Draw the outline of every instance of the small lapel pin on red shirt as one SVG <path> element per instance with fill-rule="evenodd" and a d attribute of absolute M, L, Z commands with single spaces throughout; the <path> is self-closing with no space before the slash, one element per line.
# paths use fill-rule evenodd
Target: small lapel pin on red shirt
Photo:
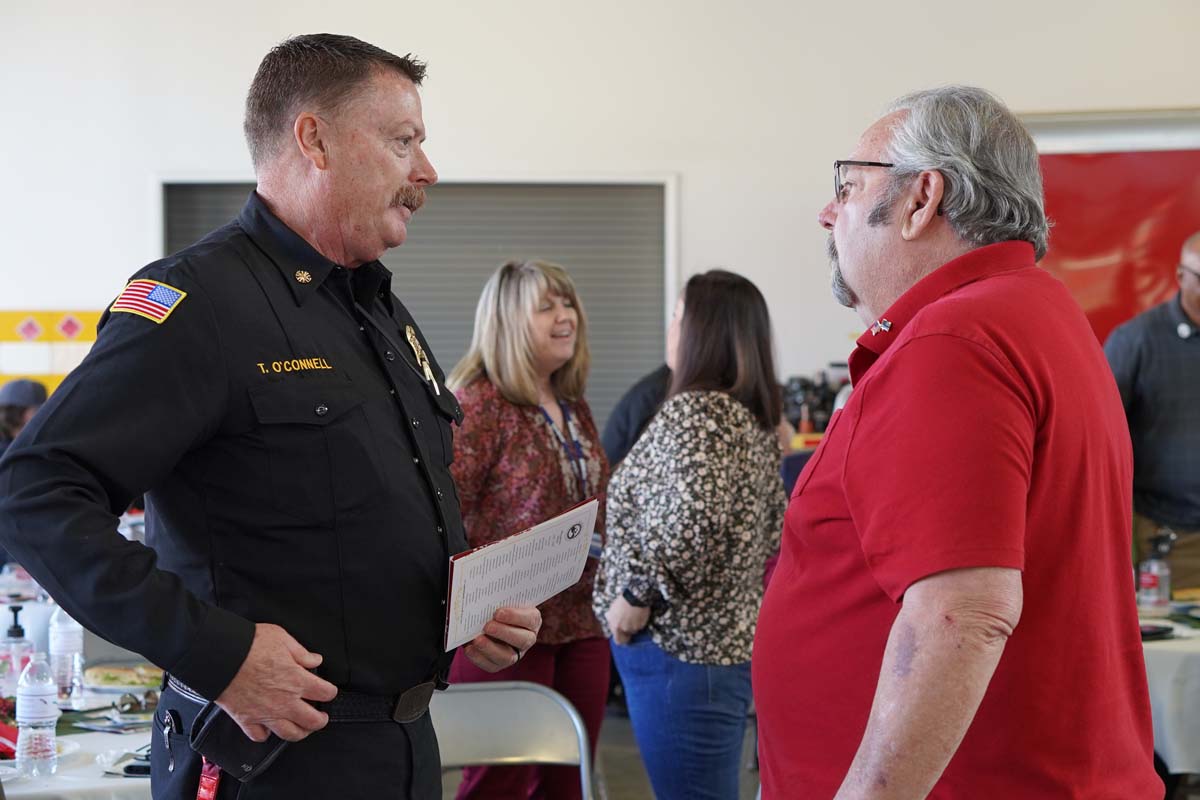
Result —
<path fill-rule="evenodd" d="M 873 323 L 869 329 L 873 336 L 877 335 L 882 332 L 889 332 L 893 323 L 885 318 L 881 318 Z"/>

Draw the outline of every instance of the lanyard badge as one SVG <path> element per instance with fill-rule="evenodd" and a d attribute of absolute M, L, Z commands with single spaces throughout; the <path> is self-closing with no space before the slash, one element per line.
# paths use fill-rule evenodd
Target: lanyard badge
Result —
<path fill-rule="evenodd" d="M 440 390 L 432 370 L 427 356 L 416 335 L 414 328 L 410 325 L 406 325 L 405 331 L 407 340 L 413 351 L 419 365 L 422 369 L 426 379 L 428 380 L 434 389 L 436 395 L 440 395 Z"/>

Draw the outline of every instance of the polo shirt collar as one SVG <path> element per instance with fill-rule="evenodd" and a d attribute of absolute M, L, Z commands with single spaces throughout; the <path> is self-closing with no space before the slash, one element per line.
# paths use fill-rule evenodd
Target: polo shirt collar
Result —
<path fill-rule="evenodd" d="M 239 225 L 268 256 L 279 270 L 285 282 L 290 288 L 297 305 L 303 305 L 318 289 L 338 265 L 323 256 L 305 240 L 272 213 L 257 192 L 252 192 L 237 219 Z"/>
<path fill-rule="evenodd" d="M 1167 311 L 1171 324 L 1172 332 L 1177 332 L 1180 325 L 1186 325 L 1189 329 L 1196 329 L 1200 328 L 1187 314 L 1182 307 L 1182 299 L 1181 292 L 1177 292 L 1170 302 L 1167 305 Z"/>
<path fill-rule="evenodd" d="M 919 312 L 925 307 L 945 295 L 972 282 L 999 273 L 1032 266 L 1036 264 L 1032 244 L 1024 241 L 1007 241 L 974 249 L 946 263 L 921 279 L 892 304 L 858 339 L 849 360 L 852 384 L 857 385 L 859 381 Z"/>

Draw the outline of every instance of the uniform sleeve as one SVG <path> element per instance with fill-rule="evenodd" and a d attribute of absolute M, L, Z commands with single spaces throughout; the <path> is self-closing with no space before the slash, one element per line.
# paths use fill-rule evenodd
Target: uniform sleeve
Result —
<path fill-rule="evenodd" d="M 665 405 L 645 435 L 651 437 L 645 452 L 654 454 L 655 462 L 649 473 L 657 476 L 654 485 L 646 487 L 645 492 L 651 499 L 637 528 L 637 540 L 629 549 L 629 589 L 636 596 L 652 602 L 660 594 L 670 603 L 672 586 L 700 587 L 705 583 L 707 558 L 713 542 L 730 524 L 730 514 L 735 502 L 735 476 L 730 474 L 733 446 L 729 433 L 720 420 L 707 414 L 707 409 L 690 405 L 681 399 Z"/>
<path fill-rule="evenodd" d="M 97 341 L 80 366 L 71 373 L 0 462 L 0 541 L 75 619 L 104 638 L 144 655 L 206 696 L 215 699 L 233 677 L 248 651 L 254 632 L 253 623 L 197 599 L 173 573 L 157 569 L 154 550 L 126 540 L 116 532 L 118 517 L 134 497 L 155 487 L 186 453 L 207 441 L 217 429 L 225 408 L 227 387 L 220 337 L 210 302 L 199 288 L 162 279 L 188 292 L 161 323 L 130 313 L 107 313 L 101 320 Z"/>
<path fill-rule="evenodd" d="M 1120 326 L 1112 331 L 1104 345 L 1104 353 L 1115 378 L 1123 405 L 1127 416 L 1131 413 L 1138 371 L 1140 364 L 1140 355 L 1136 333 L 1127 326 Z"/>
<path fill-rule="evenodd" d="M 460 389 L 456 396 L 463 410 L 463 421 L 455 432 L 453 441 L 454 457 L 451 470 L 460 499 L 460 507 L 469 542 L 473 548 L 490 540 L 491 521 L 483 519 L 483 500 L 490 475 L 501 454 L 501 433 L 497 416 L 500 411 L 499 402 L 487 407 L 480 384 L 477 380 Z"/>
<path fill-rule="evenodd" d="M 930 335 L 908 341 L 881 373 L 868 377 L 854 393 L 862 395 L 850 436 L 843 478 L 847 499 L 869 569 L 885 592 L 898 602 L 911 583 L 940 571 L 970 567 L 1024 568 L 1025 512 L 1032 471 L 1036 415 L 1026 387 L 1007 365 L 983 345 L 952 335 Z"/>

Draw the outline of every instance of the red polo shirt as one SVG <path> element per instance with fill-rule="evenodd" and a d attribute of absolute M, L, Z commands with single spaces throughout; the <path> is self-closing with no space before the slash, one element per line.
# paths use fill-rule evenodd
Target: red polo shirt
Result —
<path fill-rule="evenodd" d="M 1022 241 L 982 247 L 946 264 L 909 289 L 859 341 L 850 361 L 854 392 L 797 482 L 786 516 L 781 558 L 763 604 L 752 662 L 764 798 L 832 798 L 847 772 L 866 726 L 888 634 L 908 585 L 939 571 L 970 567 L 1010 567 L 1022 570 L 1024 609 L 970 729 L 929 798 L 1032 800 L 1161 798 L 1163 789 L 1152 768 L 1152 729 L 1130 558 L 1132 456 L 1125 418 L 1113 377 L 1085 317 L 1064 286 L 1035 265 L 1032 247 Z"/>

